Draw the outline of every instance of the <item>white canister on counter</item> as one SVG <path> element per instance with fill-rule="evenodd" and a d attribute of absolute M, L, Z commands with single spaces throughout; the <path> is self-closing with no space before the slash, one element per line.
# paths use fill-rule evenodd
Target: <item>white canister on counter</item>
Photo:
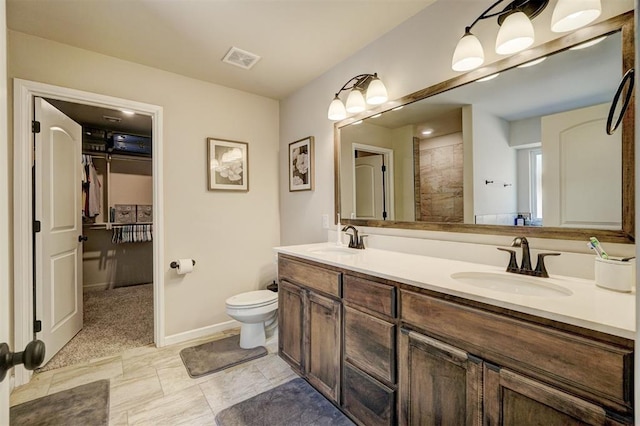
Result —
<path fill-rule="evenodd" d="M 595 281 L 597 286 L 608 289 L 621 292 L 631 292 L 634 286 L 636 274 L 636 259 L 625 261 L 610 259 L 603 259 L 597 256 L 595 259 Z"/>

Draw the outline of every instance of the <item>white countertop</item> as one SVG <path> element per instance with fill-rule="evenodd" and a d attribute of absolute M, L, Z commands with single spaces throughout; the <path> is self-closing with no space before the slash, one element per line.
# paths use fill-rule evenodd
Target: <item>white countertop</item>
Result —
<path fill-rule="evenodd" d="M 452 278 L 451 274 L 463 272 L 495 273 L 506 274 L 503 268 L 487 265 L 383 250 L 368 248 L 364 250 L 347 249 L 356 254 L 347 254 L 330 250 L 337 247 L 335 243 L 320 243 L 316 244 L 276 247 L 276 252 L 290 255 L 414 286 L 464 298 L 602 332 L 630 339 L 635 339 L 635 294 L 617 292 L 597 287 L 594 281 L 551 274 L 549 278 L 526 277 L 530 280 L 541 280 L 543 285 L 555 285 L 571 291 L 571 295 L 537 296 L 528 296 L 483 288 Z M 507 274 L 515 279 L 523 276 L 515 274 Z"/>

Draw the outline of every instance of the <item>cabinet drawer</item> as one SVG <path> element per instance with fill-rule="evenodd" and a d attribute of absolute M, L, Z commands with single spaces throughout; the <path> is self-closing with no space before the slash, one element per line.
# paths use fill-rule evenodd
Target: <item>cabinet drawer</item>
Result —
<path fill-rule="evenodd" d="M 343 409 L 356 418 L 359 423 L 367 426 L 382 425 L 392 425 L 396 424 L 395 413 L 396 398 L 395 391 L 378 382 L 349 364 L 345 363 L 344 369 L 343 400 Z"/>
<path fill-rule="evenodd" d="M 463 349 L 481 357 L 541 379 L 572 392 L 587 396 L 622 412 L 630 412 L 632 405 L 631 397 L 632 363 L 633 352 L 628 349 L 592 340 L 561 331 L 474 308 L 460 305 L 432 297 L 403 290 L 401 294 L 401 320 L 455 344 Z"/>
<path fill-rule="evenodd" d="M 396 289 L 395 287 L 356 277 L 345 275 L 343 286 L 343 299 L 347 302 L 358 305 L 373 311 L 387 316 L 392 318 L 396 318 Z"/>
<path fill-rule="evenodd" d="M 329 295 L 340 297 L 340 284 L 342 275 L 340 272 L 296 261 L 287 258 L 279 257 L 279 279 L 287 279 L 295 283 L 301 284 L 305 287 L 320 291 Z"/>
<path fill-rule="evenodd" d="M 396 325 L 363 313 L 350 307 L 344 306 L 345 359 L 365 371 L 384 381 L 393 384 L 396 380 L 396 370 L 395 366 L 396 352 Z"/>

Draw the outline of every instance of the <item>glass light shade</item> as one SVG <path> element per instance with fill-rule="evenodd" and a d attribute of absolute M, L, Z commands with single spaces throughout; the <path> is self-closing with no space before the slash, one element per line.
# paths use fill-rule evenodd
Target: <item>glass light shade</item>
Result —
<path fill-rule="evenodd" d="M 337 95 L 336 95 L 330 105 L 328 112 L 328 119 L 330 120 L 337 121 L 342 120 L 346 118 L 346 110 L 344 105 Z"/>
<path fill-rule="evenodd" d="M 364 111 L 366 106 L 364 98 L 361 91 L 357 89 L 352 89 L 349 94 L 346 103 L 346 111 L 350 113 L 358 113 Z"/>
<path fill-rule="evenodd" d="M 600 0 L 559 0 L 555 7 L 552 15 L 551 28 L 552 32 L 566 32 L 571 31 L 586 25 L 598 18 L 601 13 L 601 4 Z"/>
<path fill-rule="evenodd" d="M 379 78 L 374 78 L 369 84 L 366 94 L 366 103 L 373 105 L 379 105 L 384 103 L 388 100 L 388 96 L 386 88 L 383 83 Z"/>
<path fill-rule="evenodd" d="M 480 42 L 476 36 L 470 33 L 466 33 L 459 41 L 454 52 L 452 63 L 452 69 L 455 71 L 469 71 L 478 67 L 484 63 L 484 54 L 482 46 Z"/>
<path fill-rule="evenodd" d="M 529 18 L 522 12 L 516 12 L 509 15 L 503 22 L 498 33 L 496 41 L 496 53 L 503 55 L 511 54 L 522 51 L 532 45 L 534 41 L 534 28 Z"/>

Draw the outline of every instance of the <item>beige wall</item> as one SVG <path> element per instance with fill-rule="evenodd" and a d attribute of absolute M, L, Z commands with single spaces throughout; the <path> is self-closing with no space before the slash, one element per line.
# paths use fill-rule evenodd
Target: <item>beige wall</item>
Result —
<path fill-rule="evenodd" d="M 277 101 L 170 73 L 23 34 L 8 31 L 8 78 L 15 77 L 163 106 L 164 128 L 164 205 L 153 206 L 164 211 L 164 257 L 162 267 L 165 272 L 165 337 L 215 325 L 229 320 L 225 313 L 225 299 L 240 292 L 258 289 L 269 283 L 275 276 L 272 247 L 279 244 L 278 167 L 279 106 Z M 249 142 L 249 193 L 212 192 L 207 190 L 206 143 L 207 136 Z M 196 271 L 180 278 L 168 267 L 171 260 L 188 257 L 197 260 Z"/>

